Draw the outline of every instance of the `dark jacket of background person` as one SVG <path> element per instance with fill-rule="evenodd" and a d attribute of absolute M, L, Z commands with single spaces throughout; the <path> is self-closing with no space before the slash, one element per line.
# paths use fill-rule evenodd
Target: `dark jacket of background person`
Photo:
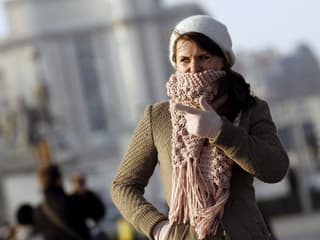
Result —
<path fill-rule="evenodd" d="M 70 228 L 84 239 L 90 239 L 90 230 L 86 224 L 87 219 L 91 219 L 98 222 L 105 214 L 105 208 L 102 202 L 95 194 L 88 190 L 84 196 L 80 196 L 73 194 L 69 195 L 65 193 L 61 183 L 61 175 L 57 166 L 49 166 L 49 167 L 40 171 L 40 180 L 44 187 L 44 201 L 55 214 Z M 35 224 L 38 232 L 41 232 L 44 236 L 46 240 L 73 240 L 75 239 L 53 223 L 45 213 L 40 205 L 35 212 Z"/>

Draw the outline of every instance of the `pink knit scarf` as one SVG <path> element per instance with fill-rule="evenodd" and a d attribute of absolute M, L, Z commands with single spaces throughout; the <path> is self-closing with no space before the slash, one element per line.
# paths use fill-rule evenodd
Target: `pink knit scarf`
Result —
<path fill-rule="evenodd" d="M 204 138 L 189 134 L 185 126 L 186 122 L 183 112 L 173 111 L 173 103 L 180 103 L 200 109 L 199 102 L 200 96 L 204 96 L 208 102 L 212 102 L 218 91 L 217 80 L 225 75 L 225 71 L 217 71 L 210 70 L 199 73 L 176 73 L 172 75 L 167 83 L 167 87 L 168 95 L 171 97 L 170 106 L 171 119 L 173 128 L 172 139 L 173 146 L 172 151 L 173 174 L 172 177 L 173 184 L 169 215 L 170 222 L 185 223 L 189 222 L 195 229 L 199 239 L 203 239 L 210 234 L 216 235 L 219 223 L 223 215 L 225 205 L 229 196 L 231 173 L 232 165 L 233 161 L 226 156 L 223 151 L 219 149 Z M 239 121 L 239 115 L 234 122 Z"/>

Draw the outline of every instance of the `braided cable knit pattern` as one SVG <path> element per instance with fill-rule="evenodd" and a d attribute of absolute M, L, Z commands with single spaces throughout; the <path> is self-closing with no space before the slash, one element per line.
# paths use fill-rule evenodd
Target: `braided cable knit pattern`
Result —
<path fill-rule="evenodd" d="M 204 138 L 189 134 L 186 128 L 186 120 L 183 112 L 173 110 L 173 103 L 181 103 L 188 106 L 199 108 L 199 100 L 202 95 L 208 102 L 212 102 L 218 91 L 218 79 L 226 75 L 224 71 L 217 71 L 209 70 L 199 73 L 176 73 L 172 75 L 167 83 L 167 88 L 168 94 L 171 98 L 170 103 L 170 110 L 173 129 L 172 138 L 172 156 L 173 172 L 172 179 L 173 183 L 169 214 L 169 218 L 170 222 L 185 223 L 190 222 L 191 225 L 195 227 L 199 239 L 203 239 L 208 235 L 212 234 L 215 235 L 218 228 L 219 222 L 223 215 L 225 205 L 228 199 L 230 186 L 231 172 L 233 161 L 226 156 L 223 152 Z M 235 124 L 238 126 L 239 116 L 235 119 Z"/>

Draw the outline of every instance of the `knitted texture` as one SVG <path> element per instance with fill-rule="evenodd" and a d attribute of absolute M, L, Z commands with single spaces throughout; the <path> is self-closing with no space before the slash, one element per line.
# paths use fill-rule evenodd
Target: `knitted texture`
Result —
<path fill-rule="evenodd" d="M 173 172 L 172 179 L 173 183 L 169 215 L 170 222 L 186 223 L 189 222 L 195 229 L 199 239 L 204 239 L 207 235 L 216 234 L 220 220 L 223 216 L 224 208 L 229 196 L 231 172 L 233 161 L 226 156 L 223 152 L 204 138 L 189 134 L 186 128 L 186 120 L 183 112 L 173 110 L 173 103 L 179 103 L 196 108 L 200 108 L 199 103 L 199 99 L 202 95 L 208 102 L 212 102 L 218 91 L 218 79 L 225 75 L 225 71 L 217 71 L 209 70 L 199 73 L 176 73 L 171 76 L 167 84 L 168 95 L 171 97 L 170 106 L 171 119 L 173 128 L 172 139 L 172 156 Z"/>

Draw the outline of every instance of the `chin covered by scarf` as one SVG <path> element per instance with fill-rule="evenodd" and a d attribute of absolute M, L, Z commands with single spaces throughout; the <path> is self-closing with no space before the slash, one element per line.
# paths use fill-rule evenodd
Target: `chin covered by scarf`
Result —
<path fill-rule="evenodd" d="M 173 103 L 179 103 L 196 108 L 200 108 L 199 103 L 200 96 L 203 96 L 208 103 L 212 102 L 218 94 L 219 86 L 219 79 L 227 74 L 223 71 L 208 70 L 200 73 L 176 73 L 172 75 L 167 83 L 167 89 L 170 99 L 170 111 L 173 130 L 172 137 L 172 156 L 173 172 L 172 179 L 173 183 L 169 214 L 170 223 L 189 223 L 194 226 L 199 239 L 203 239 L 207 236 L 216 234 L 219 224 L 224 212 L 224 207 L 228 199 L 230 192 L 230 185 L 231 173 L 233 161 L 226 156 L 224 152 L 204 138 L 189 134 L 186 128 L 186 120 L 183 112 L 177 111 L 172 107 Z M 239 115 L 235 120 L 234 124 L 238 126 Z"/>

